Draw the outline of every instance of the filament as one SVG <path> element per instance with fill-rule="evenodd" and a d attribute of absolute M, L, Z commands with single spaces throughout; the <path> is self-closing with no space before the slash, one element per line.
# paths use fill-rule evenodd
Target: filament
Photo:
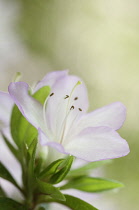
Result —
<path fill-rule="evenodd" d="M 66 129 L 67 124 L 67 120 L 70 112 L 71 111 L 75 108 L 73 105 L 69 108 L 71 98 L 74 91 L 77 86 L 81 84 L 81 81 L 78 81 L 74 86 L 69 96 L 67 94 L 66 97 L 63 99 L 67 99 L 68 98 L 67 108 L 66 111 L 66 115 L 64 119 L 62 124 L 62 128 L 60 141 L 61 145 L 63 142 Z M 77 100 L 78 98 L 79 97 L 75 97 L 74 100 Z M 78 114 L 77 114 L 73 121 L 75 120 Z"/>
<path fill-rule="evenodd" d="M 48 129 L 46 117 L 46 108 L 47 102 L 50 97 L 49 95 L 45 100 L 43 107 L 43 116 L 45 127 L 47 130 L 48 132 Z"/>

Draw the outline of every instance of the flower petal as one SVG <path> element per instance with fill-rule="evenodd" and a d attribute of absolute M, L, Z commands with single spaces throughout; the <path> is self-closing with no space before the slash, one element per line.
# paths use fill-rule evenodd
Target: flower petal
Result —
<path fill-rule="evenodd" d="M 50 141 L 49 137 L 39 128 L 38 130 L 40 143 L 42 146 L 49 146 L 54 148 L 58 151 L 65 154 L 67 153 L 65 152 L 63 146 L 60 144 L 56 142 Z"/>
<path fill-rule="evenodd" d="M 27 83 L 21 82 L 17 82 L 15 83 L 11 83 L 9 86 L 9 92 L 15 103 L 16 104 L 23 115 L 31 124 L 37 128 L 40 127 L 43 129 L 45 129 L 44 125 L 43 114 L 43 108 L 41 104 L 39 102 L 29 95 L 28 90 L 29 92 L 29 87 Z"/>
<path fill-rule="evenodd" d="M 85 129 L 80 133 L 80 134 L 73 139 L 63 145 L 65 147 L 65 151 L 70 154 L 87 161 L 96 161 L 108 159 L 118 158 L 127 155 L 129 152 L 129 147 L 126 141 L 120 137 L 120 136 L 117 132 L 112 129 L 108 127 L 90 127 Z"/>
<path fill-rule="evenodd" d="M 123 124 L 125 120 L 126 116 L 126 109 L 124 105 L 120 102 L 116 102 L 98 109 L 94 111 L 83 116 L 78 126 L 79 126 L 79 131 L 80 131 L 85 128 L 90 127 L 107 126 L 114 129 L 115 130 L 119 129 Z"/>
<path fill-rule="evenodd" d="M 52 88 L 55 83 L 60 79 L 63 77 L 67 76 L 68 72 L 68 70 L 63 70 L 65 71 L 56 71 L 48 73 L 40 82 L 39 81 L 35 88 L 35 92 L 39 89 L 43 87 L 44 86 L 50 86 Z"/>
<path fill-rule="evenodd" d="M 50 141 L 47 135 L 40 129 L 38 129 L 40 144 L 43 146 L 50 146 L 46 149 L 48 149 L 47 160 L 47 165 L 49 162 L 49 164 L 54 161 L 58 159 L 62 158 L 67 154 L 64 149 L 62 145 L 56 142 L 54 142 Z"/>
<path fill-rule="evenodd" d="M 0 128 L 2 128 L 9 125 L 10 121 L 11 112 L 13 107 L 14 102 L 13 101 L 11 97 L 8 93 L 2 92 L 0 92 Z"/>

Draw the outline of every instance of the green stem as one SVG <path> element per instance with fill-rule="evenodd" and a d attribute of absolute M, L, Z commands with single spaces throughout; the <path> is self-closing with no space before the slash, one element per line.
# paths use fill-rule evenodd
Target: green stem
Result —
<path fill-rule="evenodd" d="M 23 187 L 24 185 L 23 189 L 25 200 L 25 204 L 27 209 L 30 209 L 30 207 L 32 204 L 32 191 L 30 185 L 31 180 L 28 168 L 29 164 L 28 162 L 26 149 L 25 146 L 23 147 L 21 147 L 21 163 L 22 171 L 22 175 Z"/>

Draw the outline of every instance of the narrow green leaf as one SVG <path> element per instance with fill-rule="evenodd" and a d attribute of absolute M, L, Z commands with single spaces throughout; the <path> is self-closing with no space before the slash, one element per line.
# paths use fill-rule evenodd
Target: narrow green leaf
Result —
<path fill-rule="evenodd" d="M 125 186 L 121 183 L 117 181 L 106 179 L 101 178 L 85 177 L 78 177 L 74 179 L 69 181 L 67 184 L 60 188 L 63 189 L 61 190 L 66 189 L 72 188 L 77 189 L 82 191 L 91 192 L 98 192 L 110 190 L 117 188 L 119 188 Z"/>
<path fill-rule="evenodd" d="M 30 145 L 33 140 L 34 139 L 35 139 L 37 135 L 37 131 L 36 128 L 33 127 L 23 116 L 16 105 L 15 105 L 12 112 L 11 121 L 11 132 L 13 139 L 18 147 L 20 148 L 22 147 L 24 143 L 28 145 Z"/>
<path fill-rule="evenodd" d="M 20 163 L 20 157 L 19 152 L 8 140 L 4 135 L 2 135 L 4 140 L 5 140 L 5 142 L 8 147 L 13 154 L 17 159 L 17 161 L 18 159 Z"/>
<path fill-rule="evenodd" d="M 3 210 L 27 210 L 26 207 L 15 201 L 9 198 L 4 197 L 0 197 L 0 209 Z"/>
<path fill-rule="evenodd" d="M 50 196 L 55 199 L 63 201 L 65 201 L 65 198 L 64 195 L 58 190 L 59 189 L 50 184 L 45 182 L 43 182 L 39 180 L 37 180 L 38 188 L 39 192 Z"/>
<path fill-rule="evenodd" d="M 35 163 L 36 163 L 34 173 L 35 171 L 35 176 L 38 177 L 39 177 L 39 173 L 40 174 L 43 163 L 43 159 L 40 157 L 38 158 L 36 158 Z"/>
<path fill-rule="evenodd" d="M 68 158 L 64 160 L 60 166 L 61 168 L 58 172 L 51 176 L 50 181 L 50 183 L 56 184 L 60 182 L 65 178 L 69 171 L 73 162 L 74 158 L 73 156 L 68 156 Z"/>
<path fill-rule="evenodd" d="M 74 197 L 70 195 L 65 195 L 64 193 L 64 195 L 66 199 L 66 201 L 53 201 L 55 200 L 51 201 L 51 200 L 48 202 L 56 202 L 64 205 L 72 209 L 73 210 L 98 210 L 98 209 L 84 201 L 78 198 Z"/>
<path fill-rule="evenodd" d="M 32 172 L 32 177 L 34 174 L 34 169 L 35 157 L 37 146 L 38 141 L 37 138 L 35 138 L 30 145 L 28 149 L 28 170 L 31 174 Z"/>
<path fill-rule="evenodd" d="M 28 178 L 28 192 L 30 192 L 31 193 L 35 187 L 35 183 L 36 185 L 35 181 L 36 181 L 34 172 L 35 158 L 36 150 L 38 141 L 36 140 L 38 139 L 34 139 L 28 149 L 27 152 L 28 156 L 27 154 L 27 169 L 28 169 L 25 175 L 26 176 L 27 174 Z"/>
<path fill-rule="evenodd" d="M 35 138 L 30 145 L 28 149 L 28 152 L 31 158 L 32 157 L 34 159 L 36 151 L 38 140 L 37 142 L 37 138 Z"/>
<path fill-rule="evenodd" d="M 68 173 L 68 178 L 73 177 L 79 176 L 80 174 L 80 176 L 85 175 L 87 175 L 89 171 L 97 168 L 102 166 L 106 164 L 109 164 L 113 161 L 111 160 L 104 160 L 102 161 L 91 162 L 87 164 L 86 164 L 83 166 L 79 168 L 72 170 Z"/>
<path fill-rule="evenodd" d="M 49 175 L 55 174 L 57 170 L 60 165 L 64 160 L 65 159 L 59 159 L 53 162 L 41 172 L 39 176 L 38 175 L 39 179 L 47 178 Z"/>
<path fill-rule="evenodd" d="M 50 89 L 51 90 L 49 86 L 45 86 L 41 88 L 36 92 L 35 93 L 33 96 L 33 98 L 35 98 L 37 100 L 43 105 L 46 99 L 50 93 Z"/>
<path fill-rule="evenodd" d="M 21 191 L 20 187 L 18 185 L 10 173 L 0 161 L 0 177 L 2 177 L 4 179 L 9 181 L 13 184 Z"/>

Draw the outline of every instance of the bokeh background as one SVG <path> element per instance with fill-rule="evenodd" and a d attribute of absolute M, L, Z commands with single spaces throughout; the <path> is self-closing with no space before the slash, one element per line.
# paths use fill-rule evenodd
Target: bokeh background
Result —
<path fill-rule="evenodd" d="M 88 89 L 90 104 L 90 110 L 103 106 L 116 101 L 121 101 L 127 108 L 127 119 L 123 127 L 119 132 L 129 143 L 131 151 L 128 156 L 114 160 L 113 163 L 103 168 L 103 173 L 105 177 L 119 180 L 125 184 L 125 188 L 117 192 L 109 192 L 102 195 L 94 201 L 94 205 L 102 210 L 135 210 L 139 209 L 139 137 L 139 54 L 139 0 L 118 0 L 114 1 L 108 0 L 35 0 L 0 0 L 0 89 L 6 91 L 9 83 L 17 71 L 23 74 L 23 80 L 31 84 L 35 81 L 40 80 L 48 71 L 69 69 L 71 74 L 75 74 L 81 77 L 85 82 Z"/>

